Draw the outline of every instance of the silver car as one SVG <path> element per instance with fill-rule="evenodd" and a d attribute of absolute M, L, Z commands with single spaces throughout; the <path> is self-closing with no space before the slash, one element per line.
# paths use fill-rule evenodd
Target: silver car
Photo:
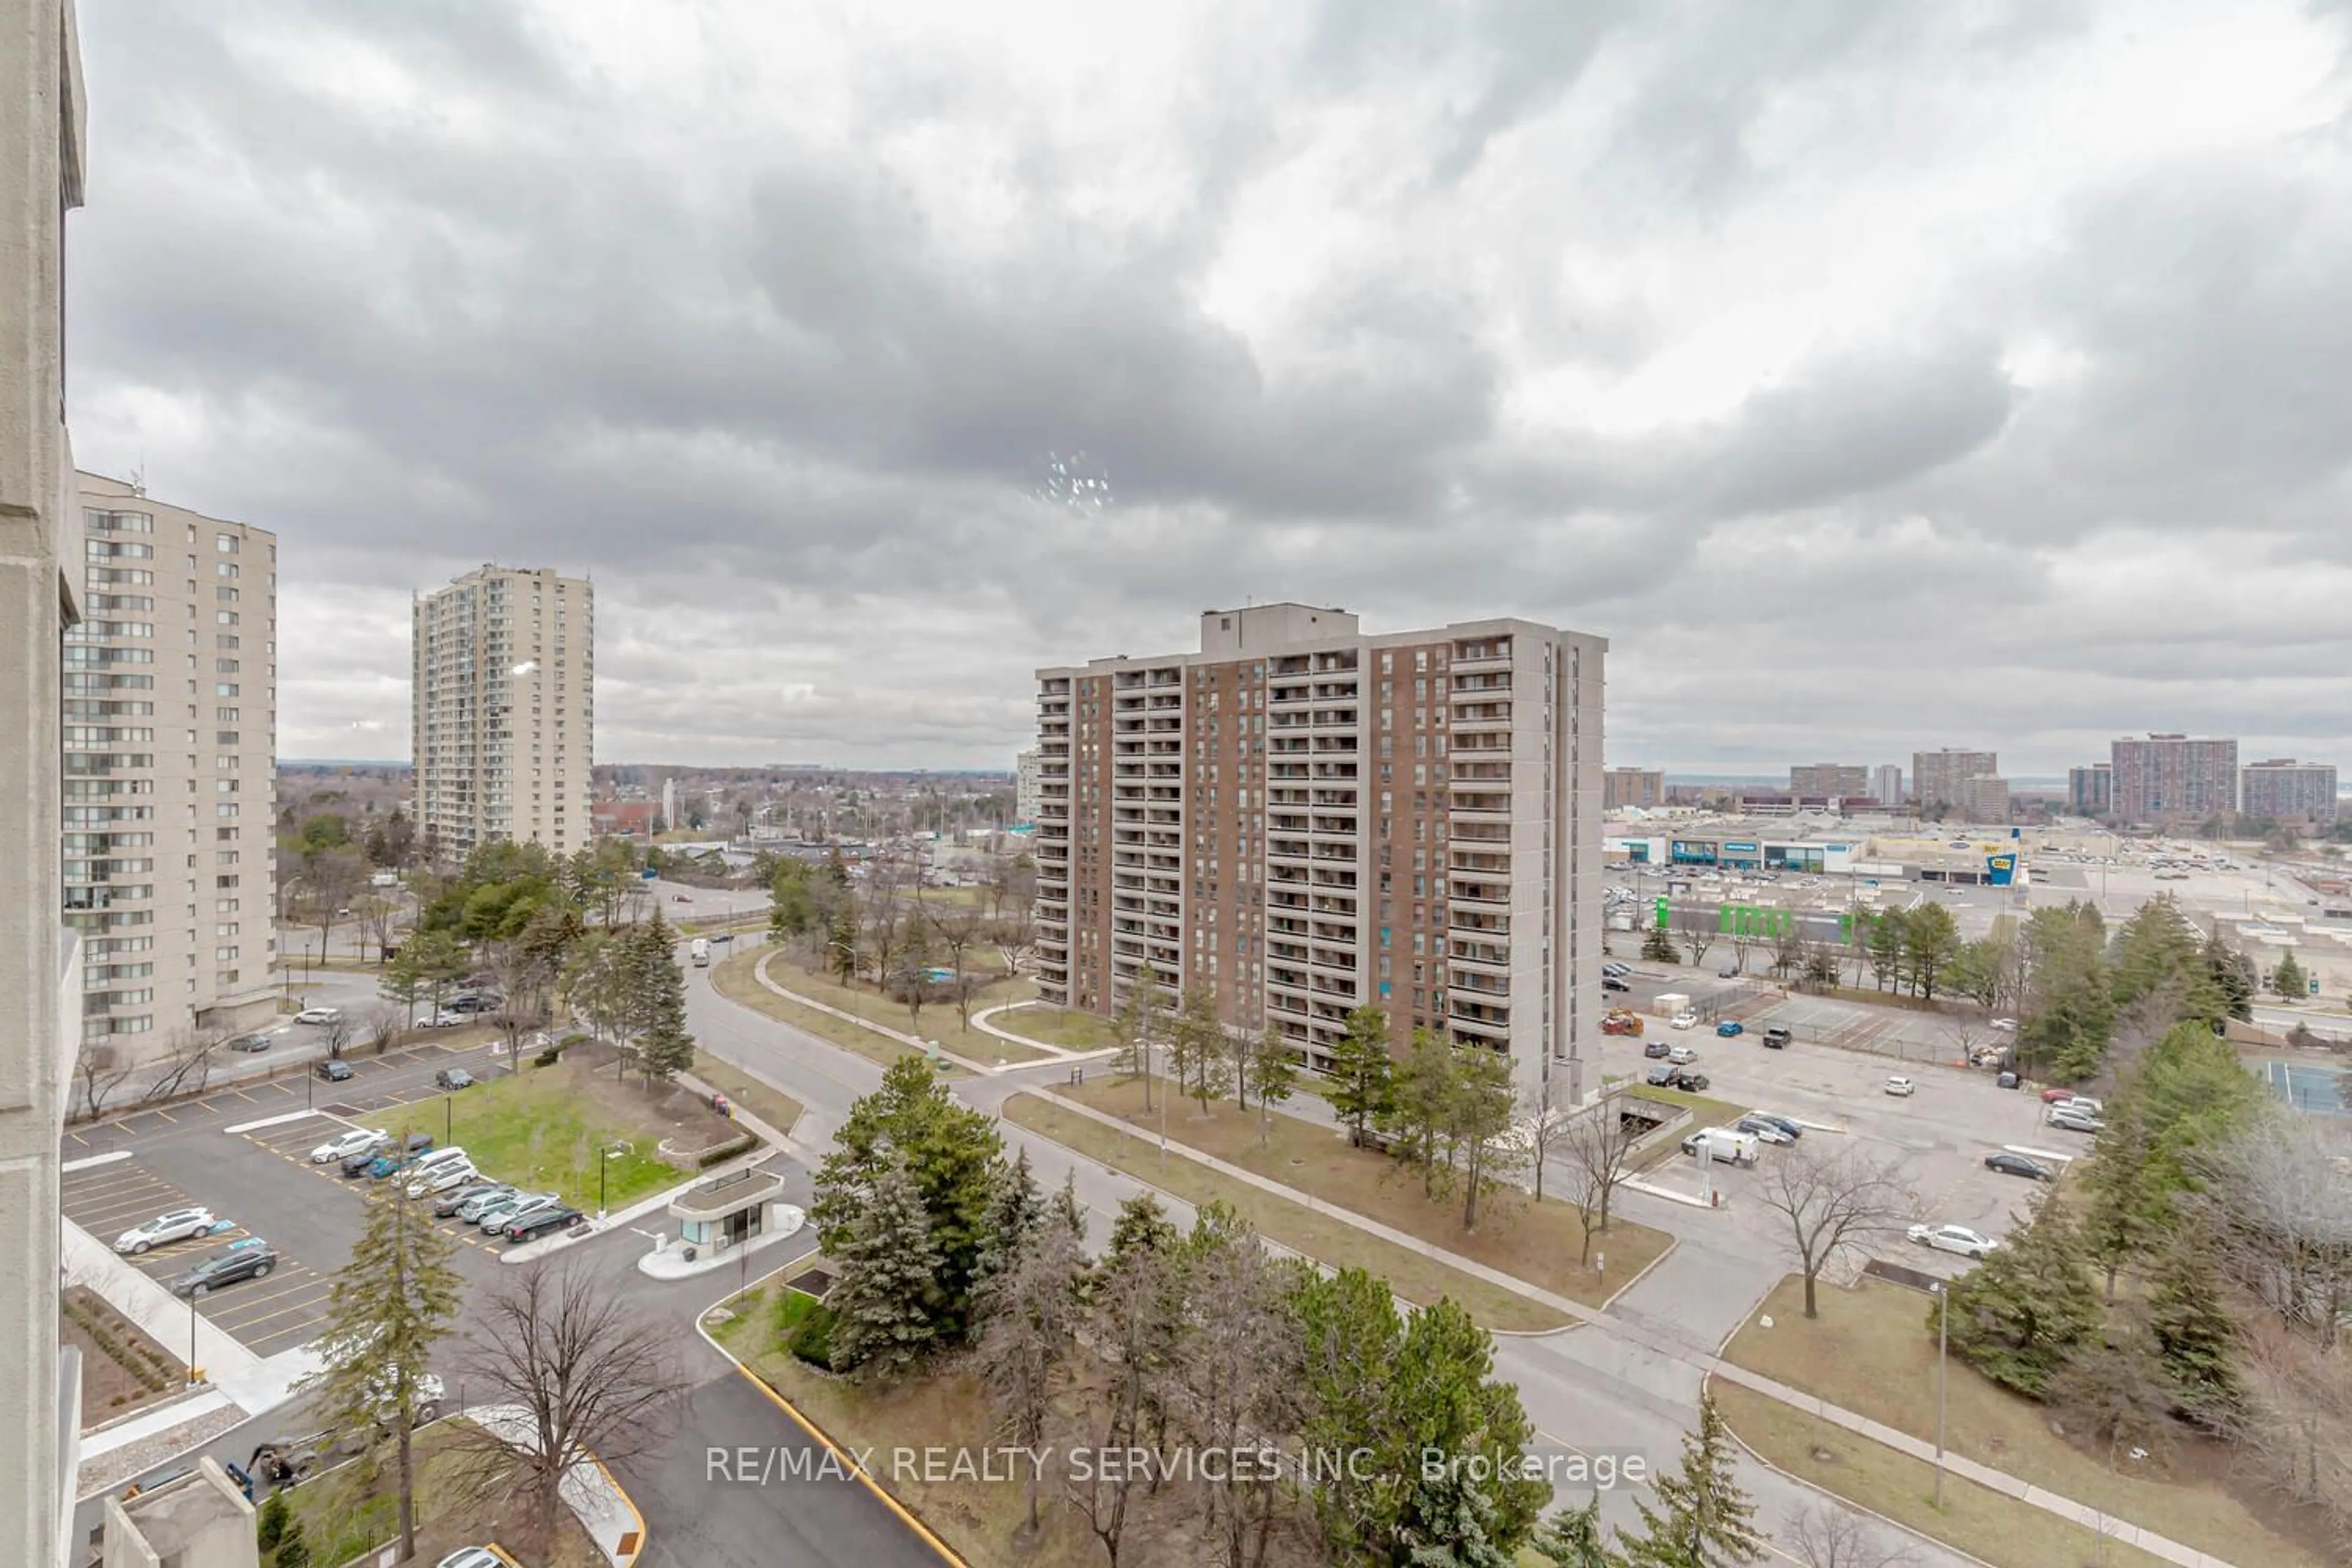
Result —
<path fill-rule="evenodd" d="M 558 1194 L 552 1193 L 534 1194 L 518 1193 L 487 1206 L 477 1215 L 475 1223 L 485 1231 L 492 1230 L 523 1210 L 555 1202 Z"/>
<path fill-rule="evenodd" d="M 518 1196 L 517 1190 L 510 1185 L 499 1184 L 467 1200 L 457 1211 L 457 1217 L 467 1223 L 477 1222 L 484 1211 L 495 1205 L 505 1204 Z"/>
<path fill-rule="evenodd" d="M 208 1234 L 219 1224 L 217 1217 L 208 1207 L 190 1206 L 163 1213 L 121 1235 L 113 1247 L 119 1253 L 143 1254 L 155 1246 Z"/>

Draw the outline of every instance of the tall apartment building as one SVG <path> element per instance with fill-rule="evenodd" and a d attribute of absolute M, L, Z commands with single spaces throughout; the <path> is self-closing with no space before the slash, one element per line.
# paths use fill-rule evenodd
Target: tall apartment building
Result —
<path fill-rule="evenodd" d="M 1790 768 L 1790 795 L 1799 800 L 1818 796 L 1836 799 L 1864 797 L 1872 794 L 1869 772 L 1865 766 L 1825 763 L 1796 765 Z"/>
<path fill-rule="evenodd" d="M 1898 765 L 1882 763 L 1872 770 L 1871 797 L 1881 805 L 1898 806 L 1904 803 L 1903 771 Z"/>
<path fill-rule="evenodd" d="M 1039 752 L 1034 747 L 1016 753 L 1014 770 L 1015 800 L 1014 821 L 1022 823 L 1034 823 L 1040 803 L 1039 785 Z"/>
<path fill-rule="evenodd" d="M 2152 733 L 2143 739 L 2116 739 L 2111 742 L 2112 814 L 2126 822 L 2151 823 L 2190 818 L 2200 819 L 2236 810 L 2238 778 L 2237 742 L 2234 739 L 2194 738 L 2180 734 Z"/>
<path fill-rule="evenodd" d="M 1946 748 L 1933 752 L 1916 752 L 1912 756 L 1912 797 L 1922 813 L 1930 811 L 1939 805 L 1948 808 L 1958 807 L 1962 799 L 1961 786 L 1969 778 L 2000 774 L 1997 753 Z"/>
<path fill-rule="evenodd" d="M 418 597 L 413 607 L 412 730 L 417 830 L 435 856 L 460 859 L 480 844 L 499 840 L 538 843 L 566 855 L 588 845 L 593 835 L 593 584 L 547 570 L 485 566 Z"/>
<path fill-rule="evenodd" d="M 85 473 L 78 479 L 85 538 L 85 620 L 68 638 L 63 695 L 65 919 L 83 934 L 83 1037 L 136 1055 L 159 1055 L 184 1038 L 238 1035 L 269 1023 L 276 1015 L 275 744 L 277 542 L 275 533 L 157 501 L 121 481 Z"/>
<path fill-rule="evenodd" d="M 0 12 L 0 1409 L 12 1416 L 11 1440 L 0 1446 L 0 1563 L 65 1568 L 74 1562 L 71 1521 L 80 1405 L 79 1356 L 59 1345 L 59 1150 L 80 1030 L 81 950 L 78 934 L 59 921 L 63 641 L 85 612 L 81 512 L 65 424 L 64 215 L 82 203 L 86 111 L 70 0 L 30 0 Z"/>
<path fill-rule="evenodd" d="M 2111 763 L 2101 763 L 2070 768 L 2068 778 L 2068 805 L 2072 815 L 2095 817 L 2107 816 L 2113 806 L 2113 772 Z"/>
<path fill-rule="evenodd" d="M 1663 807 L 1667 802 L 1664 771 L 1625 767 L 1606 769 L 1604 775 L 1604 809 Z"/>
<path fill-rule="evenodd" d="M 1507 1054 L 1518 1089 L 1580 1099 L 1600 1079 L 1586 1067 L 1600 1037 L 1603 639 L 1509 618 L 1371 636 L 1346 611 L 1277 604 L 1202 615 L 1199 651 L 1039 670 L 1040 805 L 1036 837 L 1041 994 L 1057 1004 L 1108 1014 L 1145 973 L 1171 994 L 1190 984 L 1207 985 L 1227 1026 L 1256 1033 L 1269 1024 L 1311 1066 L 1324 1068 L 1352 1009 L 1366 1003 L 1385 1008 L 1397 1048 L 1421 1026 Z"/>
<path fill-rule="evenodd" d="M 2285 822 L 2326 823 L 2335 821 L 2337 812 L 2337 770 L 2331 764 L 2304 763 L 2289 759 L 2273 759 L 2247 764 L 2242 772 L 2240 808 L 2245 816 Z"/>
<path fill-rule="evenodd" d="M 2000 775 L 1978 774 L 1960 782 L 1952 805 L 1965 822 L 1977 825 L 2006 824 L 2011 816 L 2011 795 L 2009 780 Z"/>

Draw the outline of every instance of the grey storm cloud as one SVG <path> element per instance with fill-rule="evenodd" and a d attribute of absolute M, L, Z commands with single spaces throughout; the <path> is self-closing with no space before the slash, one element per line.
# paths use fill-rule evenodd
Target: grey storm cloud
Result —
<path fill-rule="evenodd" d="M 1517 613 L 1610 637 L 1612 756 L 1699 768 L 1848 748 L 1877 761 L 1960 733 L 2000 741 L 2013 767 L 2054 771 L 2108 730 L 2212 726 L 2289 751 L 2333 743 L 2307 683 L 2346 665 L 2352 442 L 2352 16 L 2277 0 L 2212 16 L 2117 4 L 1578 5 L 1347 0 L 1259 18 L 1181 4 L 1131 20 L 1038 6 L 876 18 L 851 7 L 712 4 L 589 16 L 551 3 L 84 7 L 95 172 L 72 244 L 72 420 L 84 463 L 281 533 L 281 752 L 297 756 L 403 750 L 409 594 L 489 558 L 592 574 L 599 584 L 600 757 L 1000 765 L 1025 735 L 1034 664 L 1185 645 L 1201 607 L 1284 596 L 1349 605 L 1377 626 Z M 1049 454 L 1085 452 L 1117 499 L 1087 514 L 1037 500 Z M 2205 80 L 2194 123 L 2167 111 L 2185 61 Z"/>

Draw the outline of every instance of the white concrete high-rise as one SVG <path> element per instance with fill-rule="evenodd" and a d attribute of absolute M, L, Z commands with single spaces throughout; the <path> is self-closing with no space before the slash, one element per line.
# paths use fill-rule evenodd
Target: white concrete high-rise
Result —
<path fill-rule="evenodd" d="M 593 590 L 591 583 L 543 570 L 485 566 L 418 598 L 414 606 L 412 720 L 417 826 L 430 854 L 458 859 L 480 844 L 498 840 L 536 842 L 564 855 L 587 846 L 593 835 Z"/>
<path fill-rule="evenodd" d="M 1035 747 L 1016 753 L 1014 772 L 1015 793 L 1014 821 L 1021 823 L 1035 823 L 1039 805 L 1039 754 Z"/>
<path fill-rule="evenodd" d="M 277 1012 L 275 772 L 277 542 L 274 533 L 158 501 L 122 481 L 83 473 L 78 481 L 86 538 L 86 620 L 68 638 L 64 683 L 64 910 L 84 942 L 83 1037 L 136 1056 L 159 1056 L 184 1039 L 237 1035 L 271 1022 Z"/>
<path fill-rule="evenodd" d="M 63 1123 L 80 1027 L 81 960 L 79 935 L 61 924 L 61 705 L 66 634 L 82 618 L 84 541 L 65 409 L 64 215 L 82 203 L 86 111 L 72 0 L 11 0 L 0 5 L 0 1257 L 8 1260 L 0 1291 L 0 1408 L 12 1418 L 11 1438 L 0 1446 L 0 1563 L 64 1568 L 75 1561 L 71 1535 L 79 1400 L 78 1358 L 59 1346 L 59 1172 Z"/>
<path fill-rule="evenodd" d="M 1108 1014 L 1147 972 L 1169 993 L 1205 986 L 1228 1026 L 1255 1033 L 1269 1025 L 1312 1066 L 1325 1066 L 1355 1006 L 1384 1009 L 1398 1050 L 1421 1026 L 1507 1055 L 1517 1088 L 1577 1098 L 1600 1087 L 1604 640 L 1513 618 L 1369 636 L 1347 611 L 1279 603 L 1203 615 L 1199 651 L 1039 669 L 1038 947 L 1040 992 L 1048 1001 Z"/>

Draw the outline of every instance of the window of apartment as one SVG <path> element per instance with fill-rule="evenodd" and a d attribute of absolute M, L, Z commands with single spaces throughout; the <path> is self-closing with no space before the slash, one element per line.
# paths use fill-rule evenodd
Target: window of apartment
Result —
<path fill-rule="evenodd" d="M 215 549 L 218 553 L 228 554 L 237 553 L 239 550 L 239 542 L 235 536 L 224 534 L 215 536 Z"/>
<path fill-rule="evenodd" d="M 239 616 L 237 612 L 226 610 L 217 610 L 215 616 L 216 624 L 222 626 L 236 626 L 239 624 Z"/>
<path fill-rule="evenodd" d="M 229 802 L 217 804 L 215 809 L 216 816 L 225 818 L 235 817 L 240 814 L 238 803 Z M 222 786 L 233 786 L 233 781 L 218 781 Z"/>
<path fill-rule="evenodd" d="M 216 574 L 220 579 L 234 580 L 238 578 L 240 574 L 239 567 L 236 563 L 228 562 L 216 563 Z"/>

